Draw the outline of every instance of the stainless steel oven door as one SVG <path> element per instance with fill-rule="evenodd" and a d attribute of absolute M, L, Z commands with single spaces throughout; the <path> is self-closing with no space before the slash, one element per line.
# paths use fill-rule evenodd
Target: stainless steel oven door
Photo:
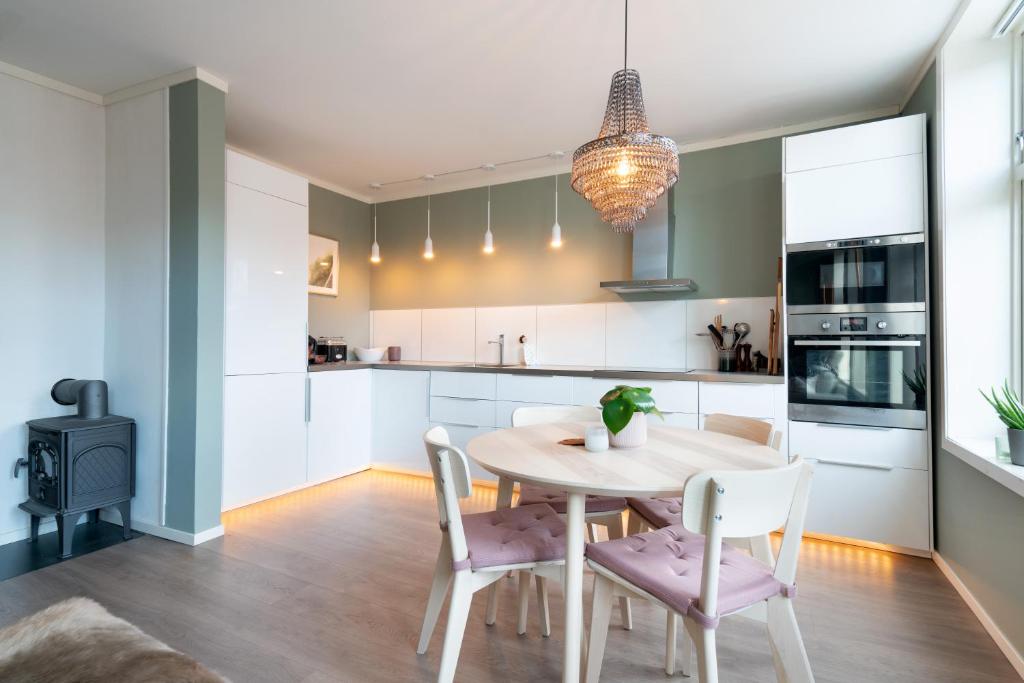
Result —
<path fill-rule="evenodd" d="M 850 336 L 790 337 L 788 375 L 789 419 L 801 421 L 918 429 L 926 429 L 926 351 L 924 335 L 888 336 Z"/>
<path fill-rule="evenodd" d="M 925 311 L 925 250 L 923 234 L 910 234 L 839 241 L 790 245 L 787 249 L 786 276 L 786 295 L 789 314 L 811 313 Z"/>

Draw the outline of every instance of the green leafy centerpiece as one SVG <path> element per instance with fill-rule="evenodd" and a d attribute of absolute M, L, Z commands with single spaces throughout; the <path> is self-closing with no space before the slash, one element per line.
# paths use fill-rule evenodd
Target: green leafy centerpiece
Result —
<path fill-rule="evenodd" d="M 618 385 L 603 396 L 600 401 L 603 421 L 610 433 L 609 441 L 613 447 L 630 448 L 642 446 L 647 441 L 647 414 L 653 413 L 663 419 L 651 394 L 651 388 Z"/>
<path fill-rule="evenodd" d="M 1005 381 L 1000 393 L 993 387 L 990 395 L 979 389 L 983 396 L 996 412 L 999 418 L 1007 428 L 1007 440 L 1009 447 L 1011 462 L 1015 465 L 1024 466 L 1024 404 L 1018 394 L 1009 387 L 1008 381 Z"/>

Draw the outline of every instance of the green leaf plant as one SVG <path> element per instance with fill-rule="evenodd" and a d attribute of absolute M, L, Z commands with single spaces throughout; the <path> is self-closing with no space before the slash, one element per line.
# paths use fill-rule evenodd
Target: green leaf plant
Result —
<path fill-rule="evenodd" d="M 631 419 L 634 413 L 639 412 L 646 414 L 652 413 L 664 419 L 657 407 L 651 393 L 651 388 L 635 387 L 620 385 L 607 392 L 600 400 L 602 408 L 602 419 L 606 426 L 613 434 L 617 434 L 624 429 Z"/>
<path fill-rule="evenodd" d="M 979 389 L 981 394 L 996 412 L 999 418 L 1008 428 L 1020 430 L 1024 429 L 1024 405 L 1019 395 L 1009 387 L 1008 381 L 1004 381 L 1001 397 L 994 386 L 990 395 Z"/>

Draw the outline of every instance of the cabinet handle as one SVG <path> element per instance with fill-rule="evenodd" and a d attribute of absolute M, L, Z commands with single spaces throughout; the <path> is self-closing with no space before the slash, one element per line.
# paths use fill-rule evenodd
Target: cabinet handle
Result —
<path fill-rule="evenodd" d="M 311 411 L 311 380 L 308 374 L 305 380 L 305 395 L 304 418 L 306 423 L 310 423 Z"/>
<path fill-rule="evenodd" d="M 835 465 L 858 468 L 875 470 L 890 471 L 894 469 L 894 466 L 890 465 L 880 465 L 856 462 L 821 458 L 812 459 L 820 463 Z"/>
<path fill-rule="evenodd" d="M 818 428 L 841 429 L 856 429 L 874 431 L 891 431 L 894 429 L 890 427 L 844 424 L 822 423 L 815 423 Z"/>

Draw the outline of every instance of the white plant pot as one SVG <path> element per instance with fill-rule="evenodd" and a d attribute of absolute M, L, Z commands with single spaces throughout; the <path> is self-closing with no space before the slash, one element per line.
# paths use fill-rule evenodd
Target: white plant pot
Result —
<path fill-rule="evenodd" d="M 617 448 L 634 448 L 642 446 L 647 442 L 647 414 L 640 412 L 634 412 L 629 422 L 618 434 L 613 434 L 609 429 L 609 438 L 611 446 Z"/>

